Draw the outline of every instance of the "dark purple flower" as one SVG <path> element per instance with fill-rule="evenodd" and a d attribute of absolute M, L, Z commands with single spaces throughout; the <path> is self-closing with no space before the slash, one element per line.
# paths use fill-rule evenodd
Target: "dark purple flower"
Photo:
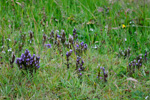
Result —
<path fill-rule="evenodd" d="M 81 63 L 82 63 L 83 66 L 84 63 L 83 59 Z"/>
<path fill-rule="evenodd" d="M 131 67 L 131 63 L 129 63 L 129 67 Z"/>
<path fill-rule="evenodd" d="M 41 57 L 37 57 L 37 60 L 41 59 L 39 58 Z"/>
<path fill-rule="evenodd" d="M 71 56 L 72 52 L 72 50 L 68 51 L 70 52 L 67 51 L 66 55 L 67 57 Z"/>
<path fill-rule="evenodd" d="M 38 70 L 40 67 L 41 66 L 37 66 Z"/>
<path fill-rule="evenodd" d="M 22 69 L 22 65 L 20 65 L 20 69 Z"/>
<path fill-rule="evenodd" d="M 34 59 L 35 55 L 36 54 L 33 54 L 33 58 L 30 53 L 26 48 L 24 55 L 23 53 L 21 56 L 21 58 L 17 58 L 16 61 L 16 63 L 21 70 L 23 66 L 25 70 L 26 70 L 30 69 L 28 70 L 33 71 L 35 69 L 38 69 L 39 67 L 39 61 L 40 57 L 36 57 L 36 59 Z M 36 68 L 35 67 L 36 65 Z"/>
<path fill-rule="evenodd" d="M 84 47 L 86 50 L 87 48 L 87 44 L 85 42 Z"/>

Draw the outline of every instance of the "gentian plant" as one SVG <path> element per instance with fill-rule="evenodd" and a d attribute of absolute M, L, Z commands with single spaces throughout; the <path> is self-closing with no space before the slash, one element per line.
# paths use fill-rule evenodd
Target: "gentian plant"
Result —
<path fill-rule="evenodd" d="M 66 62 L 67 67 L 68 69 L 70 64 L 69 61 L 69 57 L 71 56 L 72 52 L 72 51 L 71 49 L 68 53 L 68 50 L 66 54 L 67 64 Z"/>
<path fill-rule="evenodd" d="M 106 81 L 107 83 L 108 72 L 107 74 L 104 67 L 99 67 L 98 65 L 98 74 L 97 78 L 99 79 L 103 79 L 105 83 Z M 100 74 L 104 73 L 103 74 L 103 75 Z"/>
<path fill-rule="evenodd" d="M 22 53 L 21 58 L 17 58 L 16 60 L 16 64 L 17 64 L 19 68 L 24 70 L 29 71 L 32 73 L 34 70 L 36 73 L 37 68 L 38 70 L 40 66 L 39 63 L 40 65 L 39 59 L 40 61 L 40 57 L 37 57 L 34 53 L 32 57 L 29 51 L 29 49 L 28 51 L 26 48 L 25 53 Z"/>

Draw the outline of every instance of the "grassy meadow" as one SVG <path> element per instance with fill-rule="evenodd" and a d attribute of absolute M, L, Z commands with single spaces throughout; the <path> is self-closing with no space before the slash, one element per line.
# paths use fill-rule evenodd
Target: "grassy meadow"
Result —
<path fill-rule="evenodd" d="M 35 100 L 42 99 L 83 100 L 150 100 L 150 21 L 150 0 L 0 0 L 0 99 L 12 100 L 15 99 L 31 99 Z M 35 55 L 37 57 L 31 57 Z"/>

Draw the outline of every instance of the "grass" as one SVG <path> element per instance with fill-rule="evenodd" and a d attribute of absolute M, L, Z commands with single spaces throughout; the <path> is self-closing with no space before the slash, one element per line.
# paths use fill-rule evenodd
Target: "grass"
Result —
<path fill-rule="evenodd" d="M 78 0 L 38 0 L 28 0 L 24 1 L 20 0 L 1 0 L 0 3 L 0 65 L 0 99 L 96 99 L 94 100 L 101 99 L 108 100 L 115 99 L 117 100 L 122 99 L 126 100 L 130 99 L 133 100 L 137 99 L 142 100 L 146 98 L 150 99 L 150 57 L 149 53 L 150 47 L 150 38 L 149 29 L 150 23 L 149 0 L 102 0 Z M 76 56 L 74 52 L 71 54 L 69 61 L 71 64 L 68 70 L 66 64 L 66 52 L 70 50 L 62 45 L 62 54 L 59 50 L 56 45 L 55 45 L 47 39 L 45 44 L 50 43 L 52 44 L 52 48 L 48 49 L 43 46 L 43 34 L 46 34 L 48 38 L 50 33 L 53 29 L 55 33 L 58 29 L 60 35 L 62 28 L 65 32 L 68 38 L 70 33 L 72 36 L 74 27 L 77 29 L 78 39 L 79 42 L 83 41 L 88 44 L 88 50 L 81 56 L 85 63 L 84 64 L 85 69 L 82 73 L 81 77 L 75 69 L 76 65 Z M 28 71 L 23 75 L 15 62 L 13 68 L 9 67 L 11 66 L 9 62 L 13 51 L 17 58 L 27 49 L 33 54 L 40 56 L 40 68 L 32 76 Z M 148 59 L 147 63 L 143 63 L 142 67 L 138 70 L 136 69 L 134 74 L 130 75 L 127 68 L 130 62 L 136 58 L 140 54 L 144 54 L 147 49 L 148 53 Z M 98 74 L 98 70 L 97 66 L 103 66 L 108 73 L 107 82 L 96 78 Z M 123 50 L 127 49 L 129 47 L 131 50 L 131 56 L 126 58 L 116 56 L 119 52 L 119 48 Z M 30 38 L 29 31 L 35 32 L 32 43 L 30 43 Z M 23 38 L 22 34 L 26 34 L 25 39 Z M 128 80 L 131 76 L 133 79 Z M 133 81 L 135 78 L 138 82 Z M 121 27 L 125 24 L 125 28 Z"/>

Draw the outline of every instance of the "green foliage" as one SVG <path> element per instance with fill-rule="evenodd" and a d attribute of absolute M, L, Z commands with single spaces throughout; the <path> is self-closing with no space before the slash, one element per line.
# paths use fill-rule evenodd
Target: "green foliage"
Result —
<path fill-rule="evenodd" d="M 150 33 L 149 29 L 150 23 L 149 1 L 147 0 L 92 0 L 38 0 L 0 0 L 0 99 L 91 99 L 95 100 L 104 99 L 145 99 L 146 95 L 150 97 L 149 93 L 150 89 L 148 88 L 149 84 L 150 70 L 150 54 L 147 55 L 148 61 L 144 63 L 141 69 L 135 71 L 132 77 L 138 80 L 138 84 L 132 81 L 127 81 L 126 78 L 130 77 L 127 70 L 128 65 L 138 54 L 144 54 L 145 50 L 150 51 Z M 64 61 L 66 53 L 69 49 L 62 49 L 62 56 L 57 47 L 51 43 L 53 48 L 47 50 L 43 45 L 43 34 L 49 35 L 54 28 L 54 32 L 59 29 L 58 35 L 63 29 L 66 33 L 67 39 L 71 33 L 72 36 L 74 27 L 77 29 L 78 39 L 79 42 L 83 41 L 88 44 L 88 51 L 82 55 L 84 62 L 85 71 L 83 72 L 82 77 L 78 77 L 78 73 L 75 69 L 76 57 L 74 53 L 70 56 L 69 62 L 71 62 L 69 70 L 67 69 Z M 10 66 L 10 58 L 13 51 L 17 58 L 27 49 L 30 50 L 32 54 L 37 54 L 40 58 L 40 69 L 32 76 L 28 73 L 22 74 L 16 63 L 12 69 Z M 97 68 L 98 64 L 105 67 L 108 72 L 107 82 L 103 82 L 97 79 Z M 122 58 L 118 58 L 117 55 L 119 49 L 124 50 L 129 47 L 131 50 L 130 57 Z M 30 37 L 29 33 L 31 31 L 35 33 L 32 41 L 30 44 Z M 125 25 L 124 29 L 121 25 Z M 23 35 L 25 35 L 25 39 L 24 41 Z M 50 41 L 46 41 L 48 44 Z"/>

